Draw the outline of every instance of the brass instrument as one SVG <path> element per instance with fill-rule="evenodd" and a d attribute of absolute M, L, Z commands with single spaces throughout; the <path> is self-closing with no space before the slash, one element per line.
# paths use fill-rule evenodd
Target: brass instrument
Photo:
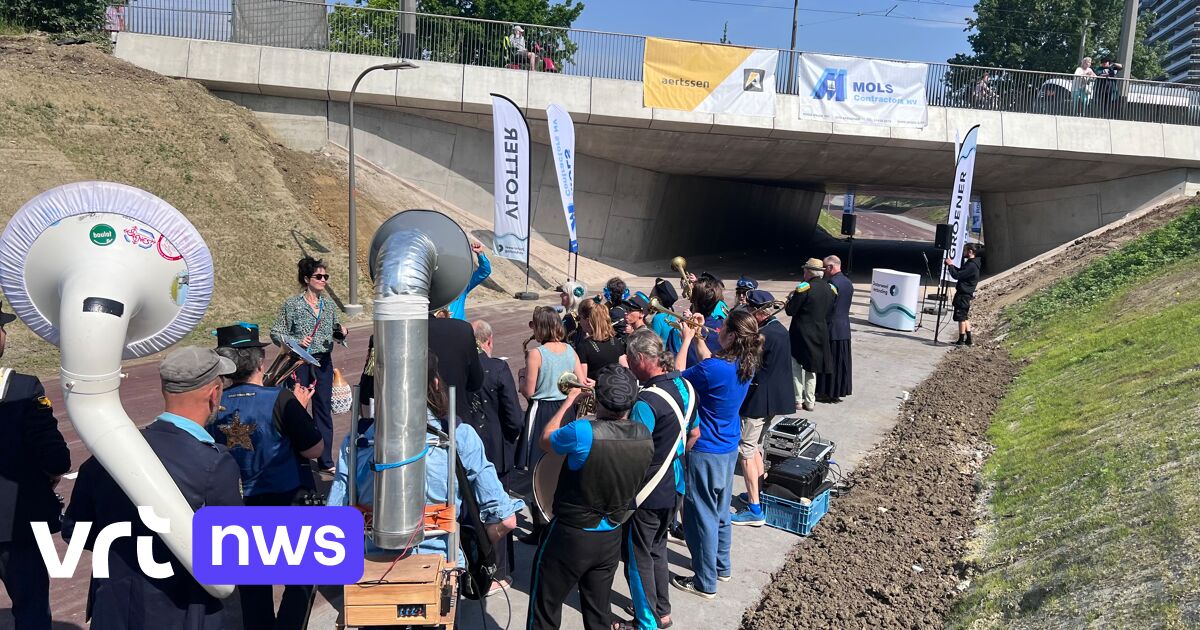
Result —
<path fill-rule="evenodd" d="M 692 284 L 688 276 L 686 269 L 686 259 L 681 256 L 676 256 L 670 262 L 671 268 L 680 274 L 680 284 L 683 297 L 690 300 L 692 289 Z"/>
<path fill-rule="evenodd" d="M 536 336 L 531 334 L 522 344 L 523 353 L 528 353 L 528 345 L 535 340 Z"/>
<path fill-rule="evenodd" d="M 572 388 L 580 388 L 581 394 L 577 401 L 577 406 L 576 417 L 583 417 L 594 413 L 596 401 L 593 389 L 583 384 L 573 372 L 565 372 L 559 378 L 557 384 L 559 391 L 565 395 L 569 393 Z"/>
<path fill-rule="evenodd" d="M 786 302 L 780 300 L 776 300 L 759 306 L 752 309 L 752 313 L 756 315 L 761 312 L 765 311 L 768 309 L 773 309 L 767 315 L 767 319 L 772 317 L 785 308 Z"/>
<path fill-rule="evenodd" d="M 674 312 L 662 306 L 661 302 L 655 297 L 650 298 L 650 309 L 657 314 L 661 314 L 675 316 L 675 319 L 671 319 L 667 320 L 667 325 L 682 334 L 682 326 L 686 325 L 697 329 L 697 335 L 701 340 L 705 339 L 714 329 L 695 322 L 690 319 L 676 316 Z"/>
<path fill-rule="evenodd" d="M 268 387 L 275 387 L 281 385 L 298 369 L 304 364 L 320 367 L 320 362 L 294 341 L 289 339 L 281 348 L 279 353 L 264 374 L 263 384 Z"/>

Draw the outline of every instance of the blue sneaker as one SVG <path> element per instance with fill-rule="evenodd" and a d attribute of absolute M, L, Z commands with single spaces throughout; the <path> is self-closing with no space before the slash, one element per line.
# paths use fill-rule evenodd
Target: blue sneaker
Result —
<path fill-rule="evenodd" d="M 756 513 L 748 509 L 735 513 L 731 518 L 732 525 L 760 527 L 765 524 L 765 516 L 762 512 Z"/>

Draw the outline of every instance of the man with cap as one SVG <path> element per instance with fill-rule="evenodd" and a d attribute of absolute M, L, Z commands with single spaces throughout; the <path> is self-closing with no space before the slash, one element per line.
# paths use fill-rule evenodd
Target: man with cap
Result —
<path fill-rule="evenodd" d="M 93 456 L 81 466 L 64 519 L 63 538 L 70 540 L 76 522 L 92 522 L 85 547 L 91 550 L 97 534 L 111 524 L 131 522 L 131 535 L 115 539 L 109 549 L 109 578 L 92 577 L 88 596 L 87 613 L 93 628 L 120 628 L 137 629 L 160 628 L 219 629 L 225 627 L 222 601 L 209 595 L 159 538 L 142 521 L 135 506 L 101 464 Z M 211 349 L 192 346 L 175 349 L 161 363 L 159 369 L 166 410 L 140 431 L 194 511 L 205 506 L 241 506 L 238 465 L 225 446 L 218 445 L 204 427 L 218 414 L 223 386 L 221 377 L 235 373 L 236 365 Z M 170 560 L 172 576 L 154 579 L 142 573 L 138 561 L 138 540 L 151 537 L 154 558 Z"/>
<path fill-rule="evenodd" d="M 752 311 L 759 325 L 759 331 L 764 339 L 762 361 L 754 376 L 748 393 L 741 408 L 741 438 L 739 444 L 739 453 L 747 492 L 739 497 L 747 508 L 732 516 L 732 525 L 762 526 L 766 521 L 761 507 L 759 492 L 762 477 L 765 471 L 761 449 L 766 432 L 777 416 L 795 412 L 796 408 L 791 374 L 792 352 L 788 330 L 772 315 L 770 306 L 775 300 L 772 294 L 764 290 L 755 289 L 747 292 L 746 304 Z"/>
<path fill-rule="evenodd" d="M 625 323 L 630 334 L 643 328 L 648 328 L 658 335 L 663 342 L 672 353 L 678 350 L 682 343 L 679 330 L 671 326 L 671 322 L 678 324 L 678 318 L 666 313 L 655 312 L 650 306 L 650 297 L 639 291 L 632 296 L 626 303 Z"/>
<path fill-rule="evenodd" d="M 71 467 L 70 453 L 53 414 L 52 407 L 38 378 L 0 367 L 0 507 L 0 580 L 4 583 L 10 599 L 16 630 L 48 629 L 52 626 L 49 599 L 49 575 L 33 537 L 30 522 L 46 522 L 51 533 L 59 531 L 61 506 L 54 490 L 59 480 Z M 0 307 L 0 357 L 4 351 L 6 343 L 5 327 L 16 319 L 11 313 L 4 313 Z"/>
<path fill-rule="evenodd" d="M 630 292 L 624 280 L 619 277 L 614 277 L 608 280 L 603 291 L 604 300 L 610 311 L 610 316 L 618 339 L 623 339 L 628 332 L 625 319 L 625 314 L 628 308 L 626 303 L 630 296 Z"/>
<path fill-rule="evenodd" d="M 744 275 L 739 278 L 736 284 L 735 291 L 735 299 L 736 303 L 732 310 L 746 310 L 747 296 L 749 292 L 758 289 L 759 285 L 757 281 Z"/>
<path fill-rule="evenodd" d="M 663 340 L 668 350 L 676 354 L 682 346 L 682 339 L 679 329 L 670 325 L 673 323 L 678 324 L 680 319 L 676 316 L 663 314 L 663 316 L 649 319 L 649 325 Z M 650 297 L 657 299 L 663 308 L 674 311 L 673 307 L 678 299 L 678 295 L 673 285 L 664 279 L 656 278 L 654 286 L 651 291 Z"/>
<path fill-rule="evenodd" d="M 793 318 L 789 329 L 791 346 L 794 395 L 797 402 L 807 411 L 815 410 L 816 374 L 832 372 L 832 366 L 828 326 L 828 318 L 836 303 L 837 290 L 823 279 L 824 266 L 821 260 L 810 257 L 803 267 L 803 280 L 790 295 L 786 303 L 785 312 Z"/>
<path fill-rule="evenodd" d="M 288 506 L 300 503 L 317 489 L 308 460 L 319 457 L 323 449 L 322 437 L 306 407 L 313 394 L 313 386 L 294 385 L 290 390 L 280 386 L 264 386 L 265 343 L 260 341 L 257 324 L 240 323 L 216 329 L 217 353 L 233 362 L 237 369 L 228 377 L 232 384 L 222 393 L 221 406 L 215 421 L 207 425 L 207 430 L 217 443 L 228 447 L 240 470 L 243 498 L 247 506 Z M 271 586 L 241 586 L 242 617 L 245 628 L 269 627 L 294 628 L 300 625 L 307 609 L 309 591 L 306 587 L 292 586 L 285 588 L 277 622 Z"/>
<path fill-rule="evenodd" d="M 577 341 L 581 340 L 583 335 L 579 320 L 579 308 L 586 294 L 586 287 L 583 283 L 576 281 L 567 281 L 555 288 L 560 295 L 561 308 L 560 312 L 563 313 L 562 323 L 566 335 L 563 340 L 574 347 Z"/>
<path fill-rule="evenodd" d="M 533 566 L 527 627 L 534 630 L 560 627 L 562 607 L 571 590 L 578 584 L 584 625 L 587 630 L 606 630 L 610 627 L 609 596 L 621 553 L 621 525 L 632 515 L 631 502 L 641 487 L 654 453 L 654 444 L 647 426 L 627 419 L 639 393 L 638 381 L 629 369 L 614 363 L 596 374 L 596 420 L 580 419 L 562 427 L 566 411 L 573 408 L 580 390 L 573 389 L 540 436 L 542 448 L 565 457 L 553 502 L 554 515 L 539 546 Z"/>

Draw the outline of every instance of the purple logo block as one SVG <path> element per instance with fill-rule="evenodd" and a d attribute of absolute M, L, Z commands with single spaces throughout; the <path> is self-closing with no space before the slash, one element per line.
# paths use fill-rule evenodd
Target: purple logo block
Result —
<path fill-rule="evenodd" d="M 203 584 L 277 585 L 352 584 L 361 578 L 364 568 L 364 522 L 361 512 L 352 507 L 330 507 L 308 506 L 287 507 L 211 506 L 197 510 L 192 522 L 194 576 Z"/>

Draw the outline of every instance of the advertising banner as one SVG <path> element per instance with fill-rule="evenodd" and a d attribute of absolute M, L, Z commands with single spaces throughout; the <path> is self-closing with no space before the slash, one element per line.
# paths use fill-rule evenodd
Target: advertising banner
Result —
<path fill-rule="evenodd" d="M 971 193 L 979 127 L 975 125 L 967 133 L 958 148 L 955 176 L 952 191 L 948 222 L 951 227 L 951 248 L 946 255 L 956 267 L 961 266 L 963 246 L 967 241 L 968 228 L 971 221 L 970 211 L 971 201 Z"/>
<path fill-rule="evenodd" d="M 775 115 L 776 75 L 779 52 L 716 44 L 703 44 L 647 37 L 645 41 L 643 79 L 643 100 L 646 107 L 699 112 L 771 117 Z"/>
<path fill-rule="evenodd" d="M 551 104 L 547 109 L 547 120 L 550 136 L 550 145 L 558 179 L 560 195 L 564 211 L 569 237 L 569 252 L 578 253 L 578 243 L 573 198 L 574 182 L 575 136 L 573 122 L 566 110 L 556 104 Z"/>
<path fill-rule="evenodd" d="M 981 202 L 977 200 L 971 204 L 972 211 L 971 216 L 971 233 L 978 235 L 982 233 L 982 221 Z"/>
<path fill-rule="evenodd" d="M 492 94 L 493 106 L 494 153 L 495 253 L 504 258 L 528 262 L 530 214 L 529 168 L 530 160 L 530 136 L 527 122 L 520 110 L 512 101 L 502 95 Z"/>
<path fill-rule="evenodd" d="M 916 326 L 916 314 L 921 284 L 919 275 L 886 269 L 873 269 L 868 322 L 900 331 L 914 331 Z"/>
<path fill-rule="evenodd" d="M 804 53 L 800 55 L 799 76 L 800 118 L 828 122 L 897 127 L 924 128 L 928 120 L 926 92 L 927 63 L 897 62 L 832 55 Z"/>

